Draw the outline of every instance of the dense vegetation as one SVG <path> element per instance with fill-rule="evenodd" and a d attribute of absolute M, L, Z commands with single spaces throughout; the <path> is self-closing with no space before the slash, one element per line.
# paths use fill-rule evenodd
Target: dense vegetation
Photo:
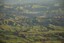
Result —
<path fill-rule="evenodd" d="M 64 7 L 63 3 L 59 2 L 56 2 L 52 4 L 51 3 L 45 4 L 41 4 L 43 3 L 39 4 L 34 3 L 22 4 L 18 4 L 12 5 L 8 4 L 10 5 L 6 4 L 0 4 L 0 9 L 1 7 L 0 12 L 0 43 L 64 43 Z"/>

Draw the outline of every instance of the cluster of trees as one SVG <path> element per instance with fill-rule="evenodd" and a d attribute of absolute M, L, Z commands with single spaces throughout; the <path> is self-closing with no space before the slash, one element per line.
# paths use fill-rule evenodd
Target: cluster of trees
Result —
<path fill-rule="evenodd" d="M 44 43 L 50 43 L 53 42 L 53 43 L 58 43 L 59 42 L 59 43 L 63 43 L 63 41 L 62 40 L 64 40 L 63 38 L 64 38 L 64 32 L 63 31 L 64 31 L 64 27 L 62 25 L 63 25 L 63 23 L 64 23 L 63 20 L 59 21 L 60 20 L 60 18 L 59 19 L 49 18 L 47 19 L 47 18 L 43 18 L 43 17 L 34 17 L 34 18 L 24 17 L 23 15 L 21 18 L 20 16 L 17 16 L 16 15 L 14 16 L 14 15 L 8 15 L 8 18 L 5 18 L 5 17 L 0 18 L 1 21 L 0 21 L 0 37 L 1 38 L 0 41 L 1 43 L 8 43 L 9 42 L 9 43 L 37 43 L 37 42 L 42 43 L 43 41 Z M 62 25 L 58 25 L 58 23 L 62 24 Z M 54 40 L 56 40 L 55 42 Z M 58 41 L 59 39 L 60 41 Z M 6 15 L 3 15 L 6 16 Z M 11 40 L 13 40 L 11 41 Z M 37 37 L 36 37 L 37 36 Z M 22 41 L 23 40 L 23 41 Z M 48 42 L 47 41 L 48 41 Z M 49 42 L 50 41 L 50 42 Z"/>

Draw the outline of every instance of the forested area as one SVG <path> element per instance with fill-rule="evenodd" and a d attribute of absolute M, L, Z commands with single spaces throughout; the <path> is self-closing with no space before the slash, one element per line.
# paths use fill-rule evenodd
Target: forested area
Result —
<path fill-rule="evenodd" d="M 64 43 L 64 6 L 62 2 L 64 2 L 64 1 L 62 1 L 58 0 L 60 1 L 49 2 L 51 3 L 48 2 L 47 4 L 43 3 L 33 3 L 19 4 L 4 4 L 0 3 L 0 43 Z"/>

